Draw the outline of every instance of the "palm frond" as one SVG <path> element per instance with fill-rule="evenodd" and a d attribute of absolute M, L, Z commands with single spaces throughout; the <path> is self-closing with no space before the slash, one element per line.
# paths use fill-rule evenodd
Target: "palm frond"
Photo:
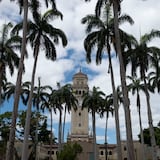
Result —
<path fill-rule="evenodd" d="M 122 23 L 127 22 L 131 25 L 135 24 L 134 23 L 134 20 L 128 15 L 126 14 L 121 15 L 118 19 L 119 25 L 124 24 Z"/>
<path fill-rule="evenodd" d="M 60 17 L 62 21 L 63 19 L 63 15 L 60 11 L 51 9 L 47 11 L 42 15 L 42 20 L 46 20 L 47 21 L 51 19 L 52 20 L 59 17 Z"/>
<path fill-rule="evenodd" d="M 147 33 L 141 37 L 140 41 L 141 45 L 143 43 L 147 43 L 154 39 L 155 38 L 160 38 L 160 31 L 158 30 L 153 30 L 149 33 Z"/>
<path fill-rule="evenodd" d="M 86 29 L 86 33 L 90 33 L 92 29 L 102 29 L 100 28 L 104 29 L 105 28 L 104 23 L 100 20 L 102 19 L 100 19 L 94 15 L 87 15 L 86 17 L 82 18 L 81 23 L 83 24 L 87 24 Z"/>

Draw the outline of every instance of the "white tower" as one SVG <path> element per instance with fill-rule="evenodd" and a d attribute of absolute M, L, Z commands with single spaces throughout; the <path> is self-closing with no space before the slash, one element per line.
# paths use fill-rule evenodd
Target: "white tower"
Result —
<path fill-rule="evenodd" d="M 76 73 L 73 77 L 73 85 L 72 87 L 76 97 L 77 98 L 79 103 L 78 105 L 78 109 L 76 111 L 73 109 L 72 108 L 71 115 L 71 132 L 69 136 L 68 135 L 68 140 L 73 141 L 87 141 L 87 142 L 91 140 L 89 134 L 89 120 L 88 109 L 86 108 L 85 107 L 82 111 L 82 103 L 83 97 L 82 97 L 85 92 L 88 92 L 89 88 L 87 82 L 88 82 L 88 78 L 86 74 L 85 74 L 80 71 L 81 72 Z"/>

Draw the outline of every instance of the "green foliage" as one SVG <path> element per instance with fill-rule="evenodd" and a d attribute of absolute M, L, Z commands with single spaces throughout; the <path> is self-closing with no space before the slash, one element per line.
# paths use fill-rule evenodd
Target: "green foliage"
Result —
<path fill-rule="evenodd" d="M 0 132 L 1 134 L 0 135 L 3 142 L 7 143 L 7 142 L 9 138 L 10 127 L 11 121 L 11 112 L 5 112 L 5 113 L 0 115 L 0 124 L 1 128 L 0 126 Z"/>
<path fill-rule="evenodd" d="M 9 139 L 10 126 L 11 122 L 11 112 L 5 112 L 5 113 L 0 115 L 0 134 L 1 138 L 0 143 L 0 152 L 1 158 L 5 157 L 5 153 L 8 139 Z"/>
<path fill-rule="evenodd" d="M 50 138 L 50 132 L 51 131 L 47 130 L 47 119 L 45 119 L 43 124 L 41 126 L 39 130 L 40 130 L 38 136 L 38 141 L 42 142 L 47 143 L 49 144 Z M 53 139 L 53 143 L 56 143 L 55 140 L 56 139 Z"/>
<path fill-rule="evenodd" d="M 70 143 L 68 143 L 64 145 L 63 150 L 59 153 L 57 155 L 57 160 L 76 160 L 77 158 L 77 154 L 81 153 L 82 152 L 82 148 L 79 144 L 75 143 L 74 144 Z"/>
<path fill-rule="evenodd" d="M 43 115 L 40 114 L 40 112 L 32 112 L 31 116 L 32 118 L 31 117 L 30 132 L 30 137 L 34 143 L 36 140 L 35 135 L 36 137 L 36 131 L 38 134 L 38 141 L 46 143 L 49 143 L 49 138 L 50 132 L 51 131 L 47 130 L 47 117 Z M 23 137 L 24 133 L 25 122 L 26 112 L 24 111 L 20 112 L 19 113 L 19 120 L 17 124 L 19 126 L 19 130 L 18 131 L 20 136 Z M 38 121 L 38 128 L 36 128 L 37 123 Z M 45 138 L 44 136 L 45 134 Z"/>
<path fill-rule="evenodd" d="M 51 131 L 47 130 L 47 117 L 43 115 L 39 114 L 41 113 L 32 112 L 31 126 L 30 131 L 30 136 L 33 142 L 30 147 L 32 147 L 33 148 L 33 152 L 35 151 L 34 148 L 39 141 L 44 143 L 49 144 L 50 138 L 50 132 Z M 7 142 L 9 139 L 9 135 L 11 122 L 11 118 L 12 112 L 6 112 L 0 115 L 0 134 L 1 138 L 0 143 L 0 153 L 1 157 L 5 156 L 6 149 L 7 143 Z M 26 113 L 25 111 L 21 111 L 20 113 L 19 111 L 17 126 L 18 126 L 16 130 L 16 135 L 18 139 L 22 139 L 24 135 L 24 130 Z M 38 134 L 38 141 L 37 143 L 36 140 L 36 131 Z M 38 118 L 38 130 L 36 130 L 36 126 L 37 120 Z M 53 143 L 55 143 L 55 139 L 53 139 Z M 14 156 L 17 156 L 18 158 L 18 154 Z M 19 159 L 17 158 L 16 158 L 17 160 Z M 34 156 L 34 153 L 33 154 Z"/>
<path fill-rule="evenodd" d="M 150 134 L 149 128 L 147 128 L 143 130 L 144 138 L 144 143 L 150 145 L 151 147 L 151 143 Z M 160 146 L 160 127 L 158 126 L 159 127 L 154 127 L 154 130 L 156 142 L 157 145 Z M 140 137 L 140 133 L 138 136 L 139 137 L 139 141 L 141 141 Z"/>

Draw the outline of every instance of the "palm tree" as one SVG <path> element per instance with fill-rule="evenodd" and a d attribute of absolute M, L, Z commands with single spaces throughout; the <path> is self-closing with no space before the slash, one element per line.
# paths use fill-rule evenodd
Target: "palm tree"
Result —
<path fill-rule="evenodd" d="M 101 107 L 99 111 L 100 117 L 104 117 L 105 112 L 106 113 L 106 117 L 105 128 L 105 154 L 106 160 L 108 159 L 107 155 L 108 157 L 107 148 L 107 133 L 108 123 L 109 113 L 111 113 L 113 117 L 113 110 L 114 112 L 113 103 L 113 99 L 111 95 L 109 95 L 105 97 L 103 107 L 102 105 L 102 109 Z"/>
<path fill-rule="evenodd" d="M 121 81 L 123 97 L 124 100 L 123 100 L 125 112 L 125 116 L 127 139 L 127 145 L 128 155 L 128 159 L 133 160 L 135 159 L 134 152 L 133 142 L 132 133 L 131 121 L 130 114 L 130 108 L 129 103 L 128 92 L 126 82 L 126 78 L 124 64 L 122 56 L 121 45 L 121 41 L 120 37 L 119 28 L 118 15 L 120 14 L 121 8 L 121 0 L 97 0 L 96 8 L 95 9 L 96 15 L 100 17 L 101 13 L 101 10 L 102 6 L 106 5 L 107 3 L 111 6 L 113 6 L 114 20 L 114 24 L 115 44 L 116 48 L 115 48 L 118 55 L 119 60 L 120 64 L 120 71 Z M 86 0 L 84 1 L 88 1 L 90 0 Z"/>
<path fill-rule="evenodd" d="M 51 9 L 46 12 L 41 16 L 38 10 L 33 10 L 33 18 L 34 22 L 30 21 L 28 23 L 29 30 L 28 33 L 28 39 L 30 42 L 34 50 L 34 52 L 33 54 L 35 59 L 33 67 L 31 85 L 31 89 L 28 103 L 28 107 L 26 121 L 24 141 L 23 145 L 22 158 L 27 158 L 27 147 L 28 135 L 30 119 L 31 114 L 32 98 L 33 94 L 34 82 L 35 75 L 37 63 L 39 50 L 41 45 L 43 45 L 43 47 L 45 50 L 47 59 L 56 60 L 56 53 L 55 44 L 58 44 L 59 42 L 59 38 L 61 38 L 63 46 L 66 46 L 67 44 L 67 39 L 63 31 L 59 29 L 55 28 L 50 24 L 49 25 L 48 21 L 55 16 L 61 16 L 63 15 L 58 12 L 60 11 L 53 10 Z M 17 32 L 21 29 L 22 23 L 16 25 L 13 32 Z M 36 4 L 31 4 L 33 5 L 33 9 L 37 9 L 39 8 L 38 3 Z M 54 42 L 51 40 L 53 37 Z"/>
<path fill-rule="evenodd" d="M 160 55 L 157 54 L 153 55 L 153 56 L 151 65 L 153 69 L 154 70 L 149 72 L 147 77 L 149 78 L 149 83 L 151 87 L 152 88 L 150 88 L 152 92 L 156 89 L 157 89 L 157 92 L 160 93 L 160 67 L 159 60 L 159 56 Z M 156 48 L 159 50 L 158 52 L 160 53 L 160 49 Z"/>
<path fill-rule="evenodd" d="M 64 119 L 63 123 L 62 136 L 62 142 L 64 142 L 64 137 L 65 127 L 66 111 L 67 111 L 67 109 L 69 114 L 73 106 L 74 111 L 75 110 L 77 109 L 78 101 L 74 95 L 73 93 L 72 86 L 69 84 L 67 84 L 65 85 L 61 88 L 62 92 L 62 97 L 64 100 Z"/>
<path fill-rule="evenodd" d="M 24 58 L 26 51 L 26 42 L 27 30 L 28 12 L 28 0 L 19 0 L 16 2 L 18 2 L 20 9 L 20 13 L 22 13 L 22 7 L 23 9 L 23 21 L 22 26 L 23 30 L 22 41 L 21 54 L 19 62 L 18 72 L 17 76 L 15 92 L 14 96 L 14 100 L 12 116 L 12 120 L 10 132 L 9 139 L 8 147 L 6 153 L 6 160 L 11 160 L 13 159 L 14 147 L 15 135 L 16 121 L 18 113 L 18 108 L 20 96 L 20 92 L 22 77 L 22 75 L 24 67 Z M 48 1 L 52 3 L 52 8 L 53 6 L 55 10 L 56 8 L 55 1 L 53 0 L 45 0 L 46 4 L 48 4 Z M 33 2 L 36 2 L 36 0 L 33 0 Z M 15 0 L 10 0 L 13 1 Z"/>
<path fill-rule="evenodd" d="M 146 98 L 147 106 L 148 121 L 149 125 L 151 139 L 152 151 L 152 159 L 155 160 L 157 159 L 156 154 L 156 144 L 154 132 L 153 125 L 152 115 L 150 103 L 150 98 L 148 86 L 146 77 L 146 73 L 148 70 L 153 59 L 154 55 L 155 55 L 159 54 L 159 50 L 158 47 L 152 46 L 147 46 L 147 45 L 152 39 L 156 37 L 160 37 L 160 32 L 158 31 L 152 30 L 151 32 L 142 36 L 141 37 L 139 43 L 137 40 L 137 44 L 136 44 L 133 49 L 126 51 L 131 54 L 130 55 L 128 58 L 131 63 L 132 69 L 132 76 L 136 76 L 137 74 L 137 69 L 139 69 L 140 74 L 140 78 L 143 80 L 144 84 L 144 90 Z"/>
<path fill-rule="evenodd" d="M 34 87 L 33 96 L 33 106 L 36 107 L 36 114 L 39 115 L 40 110 L 41 106 L 44 103 L 42 102 L 46 102 L 46 98 L 50 97 L 49 96 L 48 90 L 49 92 L 51 89 L 51 87 L 47 85 L 43 86 L 42 87 L 40 80 L 40 76 L 38 79 L 38 86 L 36 86 Z M 37 152 L 38 136 L 38 127 L 39 117 L 38 115 L 37 117 L 36 125 L 35 140 L 35 159 L 37 159 Z"/>
<path fill-rule="evenodd" d="M 142 126 L 141 113 L 141 106 L 140 97 L 140 93 L 138 92 L 143 91 L 144 91 L 144 86 L 141 82 L 141 81 L 140 77 L 138 80 L 136 77 L 127 76 L 128 79 L 132 81 L 131 82 L 128 86 L 130 92 L 131 90 L 133 95 L 136 94 L 136 103 L 139 117 L 140 131 L 141 140 L 142 146 L 142 152 L 143 160 L 144 160 L 146 159 L 145 154 L 144 141 L 143 130 Z"/>
<path fill-rule="evenodd" d="M 20 92 L 22 77 L 22 75 L 24 67 L 24 58 L 26 51 L 26 43 L 27 27 L 28 11 L 28 0 L 23 0 L 23 6 L 24 10 L 23 19 L 23 31 L 22 40 L 21 55 L 19 63 L 18 72 L 17 76 L 15 92 L 14 96 L 14 100 L 12 116 L 12 120 L 10 132 L 9 139 L 8 147 L 6 153 L 6 160 L 11 160 L 13 159 L 14 147 L 15 135 L 16 121 L 18 113 L 18 108 L 20 96 Z"/>
<path fill-rule="evenodd" d="M 50 117 L 51 115 L 50 119 L 51 124 L 50 127 L 51 125 L 50 129 L 51 127 L 50 134 L 50 149 L 49 160 L 51 160 L 52 149 L 53 139 L 53 115 L 52 111 L 54 111 L 55 115 L 57 110 L 54 99 L 55 98 L 54 94 L 56 90 L 53 90 L 52 87 L 50 91 L 52 92 L 47 96 L 46 95 L 45 102 L 44 100 L 41 106 L 42 111 L 44 111 L 46 108 L 50 113 Z"/>
<path fill-rule="evenodd" d="M 13 36 L 12 34 L 9 38 L 9 32 L 13 26 L 12 23 L 9 22 L 8 24 L 3 24 L 0 36 L 0 104 L 1 102 L 1 97 L 3 80 L 6 79 L 6 69 L 8 66 L 11 75 L 13 75 L 15 67 L 18 68 L 19 62 L 19 58 L 16 52 L 15 51 L 16 49 L 20 49 L 21 45 L 21 38 L 18 36 Z"/>
<path fill-rule="evenodd" d="M 83 99 L 84 97 L 82 104 L 82 110 L 85 106 L 86 107 L 88 108 L 88 112 L 90 112 L 92 116 L 92 120 L 93 136 L 93 146 L 94 160 L 98 159 L 97 158 L 96 140 L 96 126 L 95 128 L 96 122 L 96 113 L 101 107 L 102 109 L 103 103 L 104 105 L 104 100 L 103 96 L 105 95 L 101 90 L 100 92 L 98 87 L 93 87 L 92 91 L 89 92 L 84 94 Z"/>
<path fill-rule="evenodd" d="M 84 45 L 86 52 L 87 61 L 90 62 L 91 62 L 91 50 L 97 43 L 96 62 L 97 64 L 101 63 L 101 62 L 103 51 L 107 49 L 107 53 L 109 61 L 109 70 L 108 70 L 111 74 L 111 81 L 114 98 L 115 115 L 117 139 L 118 149 L 118 153 L 117 157 L 121 160 L 122 159 L 121 146 L 120 135 L 120 131 L 118 122 L 118 104 L 117 95 L 115 87 L 114 75 L 113 70 L 111 56 L 111 43 L 116 48 L 114 41 L 115 37 L 114 28 L 114 24 L 113 19 L 111 16 L 110 10 L 110 6 L 105 4 L 104 11 L 104 15 L 103 20 L 102 18 L 95 15 L 88 15 L 82 19 L 82 23 L 84 24 L 87 23 L 87 30 L 86 28 L 87 33 L 89 33 L 87 37 L 85 38 Z M 121 16 L 120 16 L 118 20 L 119 20 L 119 23 L 130 22 L 128 23 L 133 24 L 133 21 L 130 16 L 129 16 L 125 14 Z M 126 39 L 130 36 L 124 32 L 125 31 L 120 30 L 121 34 L 121 37 L 122 35 L 125 42 L 124 36 Z M 97 29 L 92 32 L 90 31 L 94 28 L 96 28 Z"/>
<path fill-rule="evenodd" d="M 57 109 L 59 112 L 59 119 L 58 134 L 58 151 L 61 151 L 62 147 L 62 113 L 64 100 L 63 99 L 62 91 L 59 85 L 60 84 L 57 84 L 58 88 L 57 90 L 53 90 L 51 94 L 50 100 L 52 104 L 51 108 L 53 108 L 55 112 Z"/>
<path fill-rule="evenodd" d="M 29 96 L 28 97 L 30 90 L 30 86 L 31 86 L 29 81 L 25 81 L 27 82 L 22 83 L 20 91 L 20 97 L 21 99 L 23 104 L 26 105 L 27 105 L 27 103 Z M 14 83 L 10 82 L 6 82 L 4 86 L 4 97 L 7 101 L 8 100 L 12 97 L 10 96 L 14 96 L 15 90 L 16 87 Z"/>
<path fill-rule="evenodd" d="M 121 40 L 120 36 L 119 29 L 118 15 L 120 14 L 121 6 L 120 7 L 121 0 L 112 0 L 111 3 L 113 4 L 114 20 L 114 24 L 115 38 L 116 50 L 118 55 L 120 66 L 120 72 L 121 82 L 123 97 L 123 101 L 125 113 L 126 130 L 127 138 L 127 155 L 128 159 L 133 160 L 135 160 L 134 149 L 133 142 L 132 129 L 131 124 L 130 109 L 130 105 L 129 100 L 127 87 L 126 82 L 126 75 L 124 65 L 122 54 L 121 47 Z"/>

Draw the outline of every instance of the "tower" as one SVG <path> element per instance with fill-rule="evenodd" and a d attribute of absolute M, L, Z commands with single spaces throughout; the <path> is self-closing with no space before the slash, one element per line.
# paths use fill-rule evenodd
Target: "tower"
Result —
<path fill-rule="evenodd" d="M 73 109 L 72 108 L 71 115 L 71 132 L 68 138 L 71 141 L 87 141 L 87 143 L 90 139 L 89 132 L 89 123 L 88 125 L 89 120 L 88 109 L 86 108 L 85 107 L 82 111 L 82 106 L 83 94 L 89 91 L 88 83 L 88 79 L 87 75 L 81 72 L 81 70 L 73 76 L 73 83 L 72 87 L 76 97 L 78 100 L 78 107 L 76 111 Z"/>

